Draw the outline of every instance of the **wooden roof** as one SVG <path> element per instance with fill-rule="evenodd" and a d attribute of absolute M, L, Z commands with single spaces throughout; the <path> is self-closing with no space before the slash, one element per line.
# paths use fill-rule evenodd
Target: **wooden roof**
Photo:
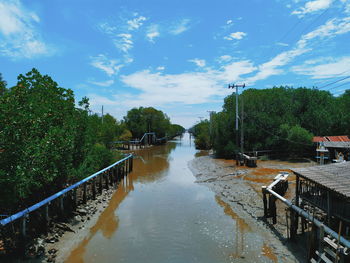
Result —
<path fill-rule="evenodd" d="M 330 190 L 338 193 L 350 199 L 350 162 L 345 162 L 343 163 L 336 163 L 332 164 L 315 166 L 304 168 L 300 168 L 292 169 L 293 172 L 301 177 L 305 178 Z"/>

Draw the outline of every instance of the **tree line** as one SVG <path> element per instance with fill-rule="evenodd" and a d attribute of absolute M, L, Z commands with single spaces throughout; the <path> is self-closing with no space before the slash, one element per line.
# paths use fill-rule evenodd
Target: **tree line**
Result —
<path fill-rule="evenodd" d="M 109 165 L 122 157 L 121 153 L 113 149 L 113 140 L 127 140 L 138 137 L 149 129 L 157 132 L 157 136 L 173 136 L 184 131 L 184 128 L 178 125 L 171 124 L 169 118 L 161 111 L 151 108 L 140 108 L 130 110 L 124 120 L 118 121 L 110 114 L 102 116 L 91 114 L 89 100 L 86 96 L 76 104 L 73 91 L 60 87 L 50 76 L 42 75 L 38 70 L 34 69 L 24 75 L 19 74 L 17 83 L 14 87 L 8 88 L 0 73 L 0 198 L 1 202 L 0 209 L 1 213 L 10 213 L 42 199 L 75 182 Z"/>
<path fill-rule="evenodd" d="M 303 156 L 313 154 L 312 145 L 312 136 L 350 135 L 350 89 L 337 98 L 328 91 L 305 87 L 295 88 L 282 86 L 269 89 L 247 89 L 239 95 L 239 112 L 240 116 L 239 127 L 243 118 L 244 146 L 244 151 L 271 150 L 284 153 L 290 156 Z M 210 120 L 204 120 L 190 128 L 195 136 L 196 147 L 200 149 L 213 149 L 218 157 L 232 158 L 235 152 L 239 150 L 240 143 L 236 144 L 235 116 L 236 97 L 234 93 L 225 98 L 222 111 L 212 114 Z M 243 102 L 244 107 L 243 114 L 241 108 Z M 241 132 L 239 129 L 239 137 Z"/>

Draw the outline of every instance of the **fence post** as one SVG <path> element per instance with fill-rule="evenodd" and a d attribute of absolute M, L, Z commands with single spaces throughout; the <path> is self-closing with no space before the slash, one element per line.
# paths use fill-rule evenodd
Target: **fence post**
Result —
<path fill-rule="evenodd" d="M 105 181 L 106 189 L 109 190 L 109 186 L 108 173 L 104 173 Z"/>
<path fill-rule="evenodd" d="M 25 256 L 26 244 L 27 239 L 26 226 L 27 214 L 20 219 L 20 230 L 19 247 L 19 251 L 22 256 Z"/>
<path fill-rule="evenodd" d="M 95 201 L 96 197 L 96 178 L 93 178 L 92 183 L 92 193 L 93 197 L 92 197 Z"/>
<path fill-rule="evenodd" d="M 65 217 L 64 205 L 64 201 L 65 195 L 61 195 L 63 196 L 59 197 L 59 203 L 60 217 L 63 218 Z"/>
<path fill-rule="evenodd" d="M 44 226 L 46 234 L 49 230 L 50 221 L 49 212 L 49 204 L 48 204 L 44 206 L 44 212 L 43 210 L 44 216 L 45 226 Z"/>
<path fill-rule="evenodd" d="M 130 163 L 130 172 L 132 172 L 133 168 L 133 154 L 130 158 L 131 162 Z"/>
<path fill-rule="evenodd" d="M 85 204 L 87 201 L 87 185 L 85 182 L 83 185 L 83 203 Z"/>
<path fill-rule="evenodd" d="M 264 213 L 264 218 L 267 219 L 268 215 L 267 204 L 267 200 L 266 193 L 267 195 L 266 191 L 267 193 L 266 188 L 267 188 L 266 186 L 262 186 L 263 201 Z"/>
<path fill-rule="evenodd" d="M 102 181 L 103 177 L 102 179 L 103 173 L 102 173 L 98 175 L 99 177 L 99 194 L 102 194 L 103 188 L 103 179 Z"/>

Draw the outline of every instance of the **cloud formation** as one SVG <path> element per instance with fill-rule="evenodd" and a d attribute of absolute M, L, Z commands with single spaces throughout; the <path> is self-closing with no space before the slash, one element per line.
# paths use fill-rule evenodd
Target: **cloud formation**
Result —
<path fill-rule="evenodd" d="M 159 27 L 158 25 L 154 24 L 150 26 L 147 29 L 146 37 L 148 41 L 152 42 L 153 43 L 154 43 L 154 39 L 160 36 Z"/>
<path fill-rule="evenodd" d="M 242 32 L 233 32 L 235 33 L 231 33 L 229 36 L 225 36 L 224 39 L 227 40 L 235 40 L 233 39 L 239 40 L 243 39 L 247 34 L 248 33 Z"/>
<path fill-rule="evenodd" d="M 50 55 L 54 53 L 53 48 L 48 46 L 42 39 L 41 35 L 37 29 L 37 25 L 40 21 L 38 15 L 24 8 L 19 0 L 9 0 L 0 2 L 0 34 L 1 38 L 0 43 L 0 54 L 9 57 L 16 59 L 25 58 L 32 58 L 44 55 Z"/>
<path fill-rule="evenodd" d="M 200 59 L 197 58 L 193 59 L 188 60 L 188 61 L 193 63 L 197 65 L 199 67 L 203 67 L 207 64 L 206 63 L 204 59 Z"/>
<path fill-rule="evenodd" d="M 174 35 L 178 35 L 190 29 L 190 19 L 185 18 L 181 20 L 170 29 L 169 33 Z"/>
<path fill-rule="evenodd" d="M 313 0 L 315 1 L 310 1 L 306 2 L 304 6 L 292 12 L 293 15 L 297 15 L 300 17 L 302 17 L 307 14 L 312 13 L 329 8 L 333 1 L 334 0 Z"/>
<path fill-rule="evenodd" d="M 118 60 L 114 59 L 110 59 L 105 56 L 107 55 L 101 54 L 98 55 L 94 57 L 90 57 L 91 62 L 89 63 L 96 68 L 97 68 L 104 72 L 109 76 L 111 76 L 116 75 L 119 71 L 124 65 L 120 64 L 119 64 Z"/>
<path fill-rule="evenodd" d="M 302 75 L 306 75 L 311 76 L 312 79 L 323 79 L 343 76 L 350 71 L 350 56 L 344 56 L 346 57 L 334 58 L 323 58 L 305 62 L 301 65 L 292 67 L 292 72 Z"/>

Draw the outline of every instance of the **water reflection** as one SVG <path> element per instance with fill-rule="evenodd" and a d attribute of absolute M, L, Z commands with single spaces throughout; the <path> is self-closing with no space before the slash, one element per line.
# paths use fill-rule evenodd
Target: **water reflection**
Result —
<path fill-rule="evenodd" d="M 88 236 L 83 240 L 79 246 L 72 251 L 69 257 L 66 262 L 84 263 L 84 255 L 86 251 L 86 247 L 89 243 L 96 233 L 100 231 L 105 238 L 110 239 L 115 232 L 118 228 L 119 224 L 119 218 L 114 212 L 119 206 L 128 194 L 129 192 L 134 190 L 133 183 L 133 176 L 129 175 L 130 176 L 124 178 L 120 183 L 117 188 L 105 210 L 101 214 L 98 220 L 95 225 L 91 228 Z"/>
<path fill-rule="evenodd" d="M 205 186 L 194 183 L 195 179 L 188 168 L 187 164 L 197 153 L 187 135 L 179 141 L 168 142 L 168 145 L 152 147 L 135 151 L 134 170 L 128 177 L 128 181 L 123 182 L 115 192 L 108 206 L 101 215 L 95 226 L 91 228 L 89 235 L 77 248 L 73 250 L 67 262 L 153 262 L 199 262 L 203 263 L 240 261 L 241 262 L 251 262 L 266 252 L 266 257 L 271 254 L 267 247 L 263 248 L 264 238 L 252 230 L 251 226 L 236 214 L 228 204 L 218 197 Z"/>
<path fill-rule="evenodd" d="M 234 238 L 235 241 L 234 248 L 235 251 L 229 255 L 233 258 L 241 258 L 245 252 L 245 236 L 247 232 L 251 232 L 252 230 L 250 226 L 232 210 L 232 208 L 218 196 L 215 197 L 217 203 L 222 207 L 224 208 L 224 213 L 234 219 L 235 225 L 236 225 L 234 233 L 235 237 Z"/>

